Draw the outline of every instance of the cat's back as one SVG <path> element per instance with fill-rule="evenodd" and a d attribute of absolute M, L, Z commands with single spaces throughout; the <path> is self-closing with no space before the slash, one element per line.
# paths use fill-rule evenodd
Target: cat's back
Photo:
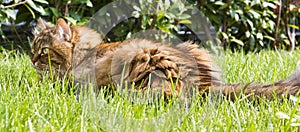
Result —
<path fill-rule="evenodd" d="M 176 91 L 179 92 L 184 88 L 182 87 L 191 88 L 192 86 L 196 86 L 201 89 L 205 87 L 205 89 L 213 83 L 214 80 L 219 81 L 219 78 L 212 73 L 214 71 L 212 62 L 208 51 L 203 49 L 199 49 L 197 45 L 187 42 L 174 46 L 169 45 L 159 42 L 143 39 L 131 39 L 118 44 L 118 45 L 111 54 L 111 71 L 112 78 L 115 82 L 119 82 L 120 79 L 124 79 L 124 82 L 134 83 L 138 88 L 145 88 L 149 86 L 156 91 L 161 91 L 163 87 L 166 95 L 172 95 L 171 89 L 175 86 Z M 172 81 L 177 81 L 175 85 L 172 84 Z"/>
<path fill-rule="evenodd" d="M 119 46 L 120 48 L 121 42 L 111 42 L 109 43 L 105 43 L 99 44 L 97 52 L 97 57 L 104 57 L 102 56 L 106 54 L 106 53 L 116 50 Z"/>

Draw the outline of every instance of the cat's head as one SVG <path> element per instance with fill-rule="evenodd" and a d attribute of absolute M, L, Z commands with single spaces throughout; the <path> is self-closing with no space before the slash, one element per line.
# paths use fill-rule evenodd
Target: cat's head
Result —
<path fill-rule="evenodd" d="M 70 26 L 62 19 L 58 19 L 55 26 L 49 26 L 45 21 L 40 18 L 33 32 L 34 38 L 31 44 L 31 54 L 30 58 L 35 69 L 40 73 L 49 72 L 51 68 L 54 74 L 59 74 L 59 76 L 63 76 L 67 70 L 71 68 L 72 55 L 72 51 L 74 47 L 74 43 L 76 43 L 76 30 Z"/>

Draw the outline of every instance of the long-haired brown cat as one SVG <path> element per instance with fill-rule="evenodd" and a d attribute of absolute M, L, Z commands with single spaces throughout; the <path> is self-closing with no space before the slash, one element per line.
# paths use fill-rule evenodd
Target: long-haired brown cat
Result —
<path fill-rule="evenodd" d="M 102 43 L 102 39 L 100 34 L 86 27 L 78 26 L 70 26 L 62 19 L 58 19 L 56 25 L 52 27 L 48 25 L 43 20 L 39 19 L 38 24 L 34 33 L 35 37 L 32 43 L 31 60 L 35 69 L 40 73 L 47 71 L 51 68 L 54 74 L 60 77 L 67 75 L 77 76 L 75 74 L 84 73 L 82 74 L 93 73 L 98 86 L 116 85 L 121 82 L 126 82 L 134 86 L 134 89 L 142 91 L 149 90 L 169 96 L 177 96 L 184 97 L 189 95 L 196 91 L 201 93 L 216 92 L 220 92 L 226 96 L 233 98 L 240 93 L 254 95 L 251 97 L 262 96 L 270 99 L 275 93 L 277 96 L 288 95 L 298 95 L 300 88 L 300 84 L 299 71 L 287 79 L 276 82 L 273 84 L 262 85 L 252 84 L 225 84 L 219 79 L 220 72 L 214 65 L 208 52 L 203 49 L 199 49 L 197 45 L 187 42 L 182 43 L 174 47 L 158 42 L 142 39 L 137 39 L 127 40 L 123 42 L 109 43 Z"/>

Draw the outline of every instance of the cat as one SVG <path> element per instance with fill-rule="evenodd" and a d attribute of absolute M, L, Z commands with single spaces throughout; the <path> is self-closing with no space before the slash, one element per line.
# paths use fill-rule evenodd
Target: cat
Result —
<path fill-rule="evenodd" d="M 247 95 L 251 94 L 253 98 L 260 96 L 267 98 L 272 98 L 275 92 L 276 96 L 298 95 L 300 90 L 300 72 L 298 71 L 288 78 L 271 84 L 226 84 L 221 81 L 220 76 L 221 71 L 214 64 L 208 51 L 204 49 L 200 49 L 199 46 L 190 42 L 184 42 L 175 46 L 168 45 L 163 43 L 144 39 L 130 39 L 122 42 L 106 43 L 102 43 L 102 36 L 95 31 L 87 27 L 79 26 L 70 26 L 60 17 L 55 26 L 49 26 L 44 20 L 39 19 L 34 32 L 34 38 L 32 42 L 31 53 L 30 57 L 33 65 L 37 72 L 41 74 L 51 71 L 57 76 L 61 78 L 65 76 L 80 76 L 80 73 L 87 74 L 89 73 L 94 74 L 96 83 L 99 88 L 105 86 L 118 85 L 120 82 L 127 83 L 138 91 L 145 91 L 149 90 L 166 96 L 187 97 L 195 92 L 202 93 L 221 93 L 226 97 L 234 99 L 241 93 Z"/>

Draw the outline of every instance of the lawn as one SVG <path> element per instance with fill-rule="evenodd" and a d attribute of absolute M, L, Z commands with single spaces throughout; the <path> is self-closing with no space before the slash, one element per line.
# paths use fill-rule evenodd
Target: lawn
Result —
<path fill-rule="evenodd" d="M 68 86 L 67 82 L 61 83 L 58 80 L 47 78 L 40 82 L 39 77 L 31 65 L 30 59 L 28 55 L 14 51 L 9 51 L 3 50 L 0 54 L 0 127 L 1 131 L 299 131 L 300 115 L 297 103 L 297 98 L 289 99 L 280 99 L 270 100 L 259 99 L 255 102 L 246 100 L 242 98 L 234 102 L 214 97 L 203 98 L 199 97 L 194 97 L 188 105 L 178 99 L 173 99 L 168 103 L 163 100 L 149 100 L 146 95 L 139 95 L 134 99 L 125 95 L 105 96 L 103 91 L 96 97 L 92 95 L 86 96 L 78 99 L 75 94 L 67 90 Z M 295 70 L 300 59 L 299 57 L 300 51 L 287 52 L 285 51 L 264 51 L 256 54 L 252 53 L 246 55 L 242 53 L 227 53 L 220 55 L 219 59 L 216 59 L 216 63 L 222 68 L 224 73 L 223 77 L 224 81 L 229 83 L 240 82 L 247 82 L 270 83 L 287 77 Z"/>

